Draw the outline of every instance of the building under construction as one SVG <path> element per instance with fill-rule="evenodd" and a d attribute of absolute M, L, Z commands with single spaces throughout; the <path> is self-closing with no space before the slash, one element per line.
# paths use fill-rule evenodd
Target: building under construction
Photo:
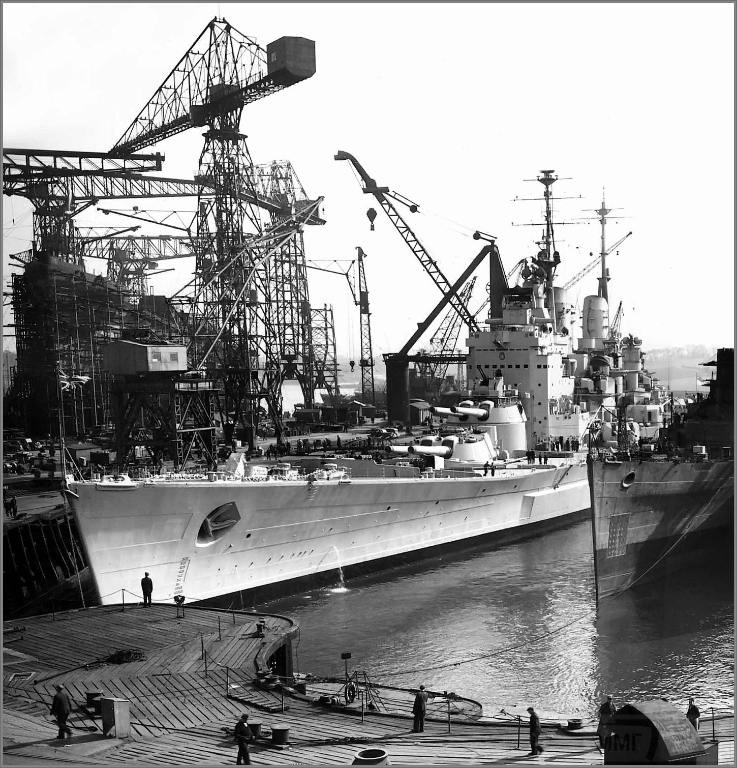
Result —
<path fill-rule="evenodd" d="M 109 152 L 5 149 L 3 193 L 27 198 L 34 208 L 34 237 L 31 249 L 11 257 L 23 270 L 11 277 L 17 360 L 5 406 L 6 420 L 34 435 L 90 433 L 109 426 L 115 416 L 119 446 L 139 443 L 155 448 L 152 425 L 136 422 L 134 407 L 121 425 L 126 399 L 139 399 L 141 386 L 125 389 L 146 372 L 108 370 L 104 352 L 112 342 L 184 345 L 187 359 L 171 378 L 189 370 L 212 383 L 208 398 L 214 398 L 225 431 L 253 446 L 260 415 L 267 411 L 281 437 L 281 387 L 286 378 L 299 381 L 306 406 L 311 407 L 315 389 L 325 378 L 325 347 L 335 343 L 324 338 L 324 310 L 312 311 L 307 282 L 303 227 L 320 223 L 320 198 L 309 200 L 289 161 L 254 164 L 239 125 L 244 106 L 311 77 L 315 70 L 314 42 L 285 36 L 263 48 L 222 19 L 213 19 Z M 193 221 L 177 235 L 143 236 L 127 234 L 139 226 L 84 232 L 75 226 L 74 217 L 102 200 L 179 199 L 188 197 L 196 201 Z M 172 179 L 150 174 L 162 170 L 162 155 L 137 152 L 191 127 L 206 128 L 198 172 L 193 179 Z M 191 281 L 168 297 L 148 295 L 147 278 L 164 259 L 189 257 L 195 262 Z M 149 386 L 150 396 L 168 398 L 173 381 Z M 105 274 L 92 274 L 84 264 L 87 257 L 103 259 Z M 133 208 L 126 218 L 156 223 Z M 315 321 L 320 341 L 316 354 L 311 335 Z M 149 402 L 148 413 L 161 422 L 155 404 Z M 157 445 L 176 444 L 176 434 Z"/>

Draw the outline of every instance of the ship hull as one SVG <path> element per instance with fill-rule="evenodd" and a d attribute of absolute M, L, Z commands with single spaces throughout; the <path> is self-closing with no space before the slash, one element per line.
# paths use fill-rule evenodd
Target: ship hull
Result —
<path fill-rule="evenodd" d="M 123 592 L 140 596 L 140 579 L 147 570 L 154 583 L 154 600 L 161 601 L 183 594 L 189 602 L 235 593 L 298 584 L 342 568 L 348 573 L 409 561 L 451 546 L 460 547 L 485 539 L 521 538 L 537 530 L 565 525 L 590 506 L 585 464 L 531 471 L 502 470 L 493 477 L 435 478 L 357 478 L 350 480 L 282 480 L 262 482 L 214 481 L 117 483 L 71 482 L 72 508 L 102 604 L 120 603 Z"/>
<path fill-rule="evenodd" d="M 598 599 L 609 598 L 625 590 L 663 580 L 667 574 L 700 564 L 702 572 L 710 557 L 722 555 L 733 558 L 734 513 L 733 460 L 709 461 L 701 462 L 617 461 L 593 462 L 589 464 L 592 522 Z"/>

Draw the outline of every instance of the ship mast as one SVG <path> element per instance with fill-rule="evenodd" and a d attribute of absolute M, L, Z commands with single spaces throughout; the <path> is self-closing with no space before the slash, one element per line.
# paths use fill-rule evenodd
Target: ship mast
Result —
<path fill-rule="evenodd" d="M 607 217 L 611 210 L 606 207 L 605 200 L 604 191 L 602 191 L 602 200 L 601 207 L 595 212 L 599 217 L 601 228 L 601 249 L 600 253 L 601 259 L 601 275 L 599 279 L 598 296 L 604 298 L 608 302 L 608 283 L 610 279 L 606 263 L 607 252 L 605 234 Z"/>
<path fill-rule="evenodd" d="M 545 229 L 544 242 L 546 258 L 551 259 L 555 249 L 554 233 L 552 215 L 552 199 L 551 186 L 557 179 L 553 170 L 543 170 L 539 172 L 543 175 L 538 176 L 538 181 L 543 184 L 544 188 L 545 214 Z"/>
<path fill-rule="evenodd" d="M 552 213 L 552 199 L 551 187 L 558 177 L 554 175 L 554 170 L 541 170 L 537 180 L 544 186 L 545 218 L 545 226 L 544 243 L 545 259 L 547 263 L 545 283 L 545 292 L 554 332 L 557 332 L 556 321 L 555 301 L 553 287 L 555 268 L 561 259 L 555 249 L 555 244 Z"/>

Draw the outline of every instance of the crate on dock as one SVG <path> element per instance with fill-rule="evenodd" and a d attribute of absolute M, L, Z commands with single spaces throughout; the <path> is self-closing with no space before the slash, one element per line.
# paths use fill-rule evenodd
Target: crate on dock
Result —
<path fill-rule="evenodd" d="M 102 727 L 103 735 L 109 735 L 114 731 L 115 738 L 126 738 L 130 736 L 130 701 L 126 699 L 109 697 L 101 697 L 101 707 Z"/>

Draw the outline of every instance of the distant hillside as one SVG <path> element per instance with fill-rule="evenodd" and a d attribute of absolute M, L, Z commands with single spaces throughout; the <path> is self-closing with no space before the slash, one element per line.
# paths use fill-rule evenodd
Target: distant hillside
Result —
<path fill-rule="evenodd" d="M 716 356 L 716 347 L 703 345 L 689 345 L 680 347 L 657 348 L 645 351 L 645 363 L 648 370 L 658 376 L 661 382 L 676 392 L 688 391 L 692 392 L 697 391 L 697 377 L 708 380 L 715 372 L 715 367 L 705 367 L 701 364 L 714 360 Z M 702 388 L 698 391 L 706 392 L 706 388 Z"/>

